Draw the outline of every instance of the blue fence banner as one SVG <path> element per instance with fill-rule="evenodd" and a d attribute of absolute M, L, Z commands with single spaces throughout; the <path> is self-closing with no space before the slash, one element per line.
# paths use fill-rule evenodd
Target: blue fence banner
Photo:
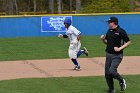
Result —
<path fill-rule="evenodd" d="M 41 32 L 65 32 L 66 30 L 64 24 L 65 17 L 66 18 L 71 18 L 72 20 L 72 16 L 44 16 L 46 17 L 41 17 Z"/>

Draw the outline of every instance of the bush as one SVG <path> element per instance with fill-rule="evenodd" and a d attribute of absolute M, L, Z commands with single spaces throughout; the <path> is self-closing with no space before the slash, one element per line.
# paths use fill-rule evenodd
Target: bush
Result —
<path fill-rule="evenodd" d="M 92 0 L 92 2 L 83 8 L 81 12 L 84 13 L 102 13 L 117 12 L 129 12 L 130 10 L 130 6 L 129 1 L 131 0 Z"/>

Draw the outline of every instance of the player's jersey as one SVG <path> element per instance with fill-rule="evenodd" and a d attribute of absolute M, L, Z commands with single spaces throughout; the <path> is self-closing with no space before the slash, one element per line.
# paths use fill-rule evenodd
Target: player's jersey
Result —
<path fill-rule="evenodd" d="M 82 33 L 73 26 L 71 24 L 67 30 L 66 28 L 67 32 L 66 30 L 66 35 L 69 37 L 70 43 L 76 41 L 77 40 L 77 36 L 81 34 Z"/>

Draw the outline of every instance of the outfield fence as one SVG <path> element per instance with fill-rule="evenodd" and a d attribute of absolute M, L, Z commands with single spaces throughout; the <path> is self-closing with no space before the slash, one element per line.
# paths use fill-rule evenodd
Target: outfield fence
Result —
<path fill-rule="evenodd" d="M 71 15 L 67 14 L 57 15 L 40 15 L 36 16 L 34 15 L 26 16 L 28 15 L 20 16 L 1 16 L 0 19 L 0 37 L 23 37 L 42 36 L 54 36 L 58 34 L 59 33 L 64 33 L 65 31 L 63 21 L 65 18 L 66 17 L 71 17 L 73 22 L 71 23 L 81 31 L 83 35 L 98 35 L 105 34 L 108 28 L 106 20 L 107 21 L 111 15 L 112 16 L 118 17 L 120 26 L 126 30 L 128 34 L 140 34 L 140 31 L 138 30 L 140 22 L 140 13 L 114 13 L 106 14 L 100 13 L 98 14 L 87 14 Z"/>

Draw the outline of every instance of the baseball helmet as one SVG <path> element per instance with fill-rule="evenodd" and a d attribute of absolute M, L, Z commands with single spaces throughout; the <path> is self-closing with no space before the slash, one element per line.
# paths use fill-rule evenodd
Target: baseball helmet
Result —
<path fill-rule="evenodd" d="M 71 25 L 71 23 L 72 23 L 70 18 L 65 18 L 64 23 L 65 24 Z"/>

